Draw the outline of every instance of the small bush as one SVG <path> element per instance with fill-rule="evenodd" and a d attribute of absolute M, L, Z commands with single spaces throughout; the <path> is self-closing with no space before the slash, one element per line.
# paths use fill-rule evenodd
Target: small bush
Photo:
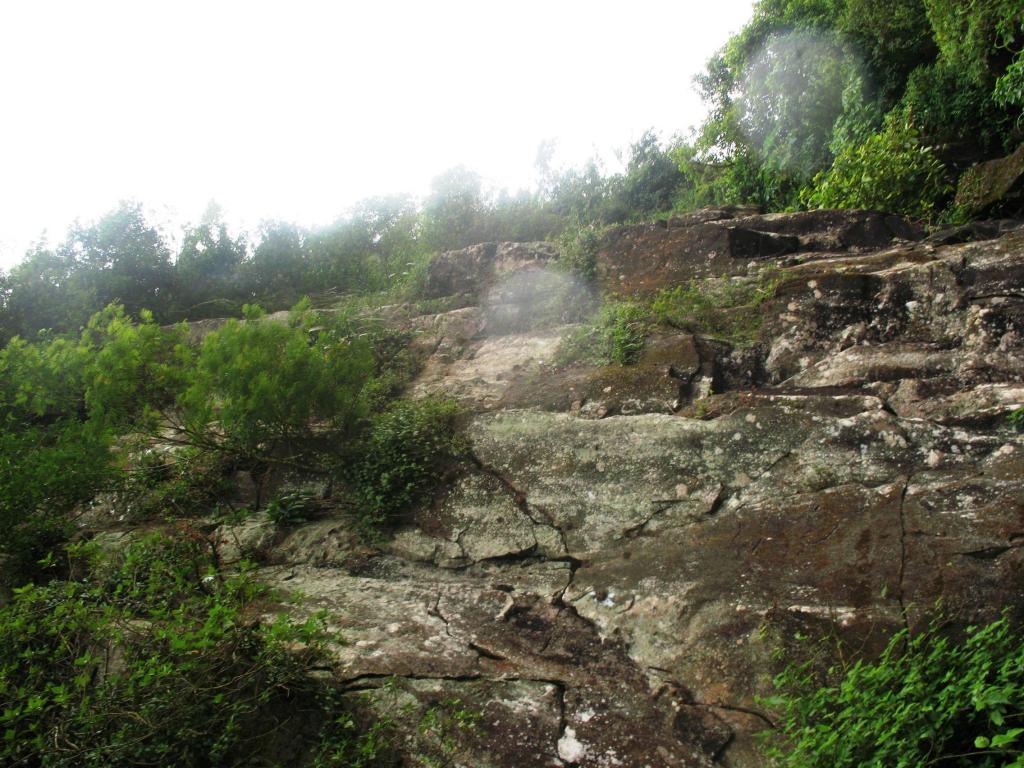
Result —
<path fill-rule="evenodd" d="M 971 627 L 960 644 L 941 636 L 935 628 L 911 637 L 904 631 L 894 636 L 882 656 L 876 662 L 858 662 L 844 670 L 828 670 L 835 679 L 823 680 L 808 665 L 790 667 L 774 681 L 779 693 L 765 702 L 781 714 L 780 732 L 772 736 L 766 751 L 773 765 L 783 768 L 880 768 L 940 765 L 986 768 L 1024 766 L 1024 640 L 1004 618 L 984 627 Z"/>
<path fill-rule="evenodd" d="M 212 570 L 206 540 L 188 529 L 180 529 L 172 536 L 150 535 L 108 555 L 91 546 L 72 550 L 81 577 L 73 581 L 23 587 L 0 613 L 0 763 L 55 768 L 124 765 L 226 766 L 263 765 L 368 766 L 379 748 L 372 734 L 362 738 L 332 692 L 309 678 L 310 666 L 320 662 L 325 636 L 319 616 L 301 624 L 284 619 L 262 623 L 253 607 L 263 590 L 244 572 L 224 577 Z M 280 759 L 267 758 L 282 746 L 272 736 L 279 728 L 288 734 Z M 301 719 L 288 713 L 302 711 Z"/>
<path fill-rule="evenodd" d="M 604 305 L 598 315 L 593 321 L 573 330 L 562 339 L 554 358 L 555 365 L 564 365 L 575 362 L 587 362 L 595 364 L 617 363 L 623 365 L 634 364 L 643 351 L 645 339 L 650 328 L 651 314 L 647 306 L 634 302 L 611 302 Z"/>
<path fill-rule="evenodd" d="M 279 528 L 287 528 L 307 522 L 316 511 L 315 495 L 309 493 L 296 491 L 284 495 L 271 501 L 267 507 L 267 514 L 271 521 Z"/>
<path fill-rule="evenodd" d="M 1010 413 L 1007 418 L 1010 424 L 1019 430 L 1024 430 L 1024 408 L 1018 408 Z"/>
<path fill-rule="evenodd" d="M 747 346 L 757 339 L 762 324 L 761 305 L 774 295 L 778 280 L 773 274 L 767 273 L 755 281 L 746 281 L 725 279 L 693 280 L 689 284 L 661 291 L 655 298 L 651 308 L 657 322 L 721 338 L 737 346 Z"/>
<path fill-rule="evenodd" d="M 604 329 L 604 338 L 608 355 L 613 362 L 626 365 L 636 362 L 643 350 L 645 338 L 650 328 L 650 309 L 644 305 L 632 302 L 622 302 L 607 305 L 602 309 L 601 324 Z"/>
<path fill-rule="evenodd" d="M 920 217 L 931 216 L 939 202 L 952 191 L 945 168 L 931 148 L 921 144 L 917 131 L 909 121 L 897 118 L 888 120 L 884 128 L 861 144 L 846 147 L 837 156 L 830 170 L 818 174 L 801 196 L 805 205 L 816 208 L 864 208 Z"/>
<path fill-rule="evenodd" d="M 462 443 L 453 426 L 459 410 L 453 402 L 426 400 L 418 401 L 398 400 L 382 412 L 373 416 L 368 432 L 359 446 L 357 455 L 347 470 L 348 482 L 356 501 L 358 517 L 370 530 L 391 522 L 401 513 L 423 498 L 440 480 L 444 466 L 462 451 Z"/>

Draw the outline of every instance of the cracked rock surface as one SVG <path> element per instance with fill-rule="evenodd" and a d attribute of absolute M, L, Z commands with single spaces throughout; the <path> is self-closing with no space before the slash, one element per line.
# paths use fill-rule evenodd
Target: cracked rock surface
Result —
<path fill-rule="evenodd" d="M 898 628 L 918 628 L 938 600 L 967 622 L 1024 607 L 1024 437 L 1006 418 L 1024 404 L 1024 232 L 1012 222 L 929 236 L 902 219 L 861 212 L 817 212 L 768 216 L 724 209 L 613 231 L 598 252 L 598 283 L 604 291 L 653 291 L 703 276 L 742 275 L 769 262 L 780 277 L 775 296 L 759 308 L 764 322 L 758 343 L 742 351 L 693 331 L 658 329 L 636 367 L 551 364 L 559 339 L 582 318 L 569 312 L 516 311 L 517 295 L 584 296 L 577 287 L 539 277 L 555 256 L 545 244 L 490 244 L 438 256 L 429 281 L 433 295 L 473 293 L 478 305 L 418 320 L 427 361 L 412 393 L 455 396 L 471 413 L 466 431 L 472 451 L 443 491 L 381 545 L 369 547 L 346 533 L 342 518 L 318 520 L 268 544 L 261 528 L 221 536 L 231 555 L 250 538 L 269 550 L 263 579 L 306 600 L 290 611 L 326 610 L 337 636 L 335 676 L 386 712 L 394 676 L 411 707 L 455 697 L 480 714 L 478 727 L 461 742 L 453 764 L 473 767 L 588 766 L 759 766 L 753 735 L 773 724 L 757 702 L 781 667 L 775 652 L 799 659 L 798 635 L 837 635 L 870 655 Z"/>

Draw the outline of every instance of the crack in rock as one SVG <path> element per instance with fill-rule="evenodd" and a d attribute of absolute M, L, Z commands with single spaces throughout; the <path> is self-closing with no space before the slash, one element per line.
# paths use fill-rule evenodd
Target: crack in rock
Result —
<path fill-rule="evenodd" d="M 519 489 L 506 475 L 496 468 L 483 462 L 476 454 L 469 452 L 469 459 L 479 471 L 498 481 L 511 495 L 515 504 L 534 525 L 549 528 L 555 531 L 559 538 L 564 553 L 568 554 L 570 550 L 565 532 L 543 508 L 537 507 L 537 511 L 546 519 L 539 520 L 533 512 L 533 506 L 529 504 L 526 493 Z"/>
<path fill-rule="evenodd" d="M 905 502 L 913 475 L 913 473 L 907 476 L 900 494 L 898 512 L 898 517 L 900 537 L 900 557 L 898 571 L 897 596 L 900 612 L 905 629 L 910 633 L 910 623 L 905 598 L 904 586 L 907 557 L 907 550 L 905 508 Z"/>
<path fill-rule="evenodd" d="M 427 614 L 432 617 L 439 619 L 444 625 L 445 633 L 449 638 L 453 637 L 450 630 L 450 624 L 448 618 L 443 615 L 439 608 L 442 595 L 439 591 L 433 605 L 427 607 Z"/>
<path fill-rule="evenodd" d="M 984 560 L 993 560 L 1010 551 L 1024 547 L 1024 542 L 1017 542 L 1004 545 L 998 545 L 971 550 L 959 551 L 952 553 L 961 556 Z"/>

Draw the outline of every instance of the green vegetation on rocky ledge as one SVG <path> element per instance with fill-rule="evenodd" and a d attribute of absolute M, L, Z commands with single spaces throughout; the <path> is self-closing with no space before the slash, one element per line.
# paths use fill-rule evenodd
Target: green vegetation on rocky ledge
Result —
<path fill-rule="evenodd" d="M 1018 0 L 763 0 L 698 80 L 711 112 L 696 134 L 663 142 L 650 130 L 626 151 L 622 173 L 606 174 L 595 164 L 543 175 L 537 192 L 496 196 L 463 167 L 441 175 L 424 201 L 402 196 L 368 199 L 325 228 L 267 221 L 255 234 L 230 233 L 214 206 L 175 248 L 134 202 L 35 249 L 0 281 L 0 711 L 0 763 L 30 766 L 615 766 L 1024 766 L 1024 647 L 1020 640 L 1024 523 L 1024 276 L 1023 173 L 1024 13 Z"/>

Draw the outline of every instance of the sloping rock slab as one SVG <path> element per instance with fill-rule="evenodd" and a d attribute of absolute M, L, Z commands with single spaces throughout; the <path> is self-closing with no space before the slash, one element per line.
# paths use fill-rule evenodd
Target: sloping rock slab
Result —
<path fill-rule="evenodd" d="M 702 370 L 702 357 L 692 334 L 654 334 L 647 339 L 639 360 L 630 366 L 610 365 L 597 367 L 583 363 L 561 368 L 548 367 L 534 375 L 517 377 L 511 381 L 499 404 L 501 408 L 513 409 L 524 407 L 563 412 L 572 412 L 592 418 L 602 418 L 609 415 L 651 413 L 671 413 L 678 409 L 682 400 L 688 397 Z"/>

